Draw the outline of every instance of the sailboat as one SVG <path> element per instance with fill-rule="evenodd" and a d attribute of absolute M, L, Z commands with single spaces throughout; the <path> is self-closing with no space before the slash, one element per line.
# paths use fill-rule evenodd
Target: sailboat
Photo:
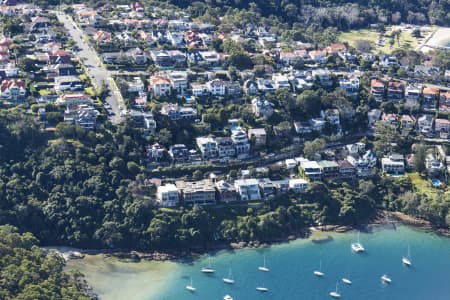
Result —
<path fill-rule="evenodd" d="M 208 267 L 203 267 L 201 270 L 201 272 L 206 273 L 208 274 L 215 273 L 215 268 L 214 270 L 211 266 L 211 261 L 209 256 L 208 259 Z"/>
<path fill-rule="evenodd" d="M 192 292 L 195 292 L 196 290 L 197 289 L 193 286 L 192 281 L 192 277 L 190 277 L 190 284 L 186 286 L 186 289 Z"/>
<path fill-rule="evenodd" d="M 348 285 L 351 285 L 352 283 L 352 281 L 350 279 L 346 278 L 342 278 L 342 282 Z"/>
<path fill-rule="evenodd" d="M 382 283 L 385 283 L 390 284 L 392 281 L 390 277 L 388 277 L 385 273 L 381 278 Z"/>
<path fill-rule="evenodd" d="M 333 298 L 341 298 L 341 296 L 339 292 L 338 291 L 338 283 L 336 283 L 336 290 L 329 293 L 329 295 Z"/>
<path fill-rule="evenodd" d="M 226 300 L 233 300 L 233 298 L 229 295 L 225 295 L 223 299 Z"/>
<path fill-rule="evenodd" d="M 313 272 L 315 276 L 322 277 L 324 276 L 324 274 L 321 270 L 321 267 L 322 263 L 320 260 L 320 264 L 318 272 L 317 270 Z"/>
<path fill-rule="evenodd" d="M 402 257 L 402 262 L 405 266 L 410 267 L 412 266 L 412 263 L 410 257 L 410 248 L 408 244 L 408 252 L 407 256 Z"/>
<path fill-rule="evenodd" d="M 224 282 L 228 284 L 234 284 L 235 282 L 235 280 L 234 280 L 232 275 L 231 268 L 229 270 L 228 276 L 224 278 L 223 277 L 223 282 Z"/>
<path fill-rule="evenodd" d="M 266 257 L 264 254 L 264 265 L 257 268 L 260 269 L 258 270 L 265 272 L 269 272 L 269 268 L 266 267 Z"/>
<path fill-rule="evenodd" d="M 365 249 L 361 243 L 360 242 L 360 233 L 358 230 L 358 239 L 357 243 L 353 243 L 351 244 L 351 248 L 354 252 L 359 253 L 364 252 L 365 250 Z"/>

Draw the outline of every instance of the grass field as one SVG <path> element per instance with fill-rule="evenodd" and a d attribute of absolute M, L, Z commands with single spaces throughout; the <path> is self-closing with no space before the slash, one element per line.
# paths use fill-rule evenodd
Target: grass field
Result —
<path fill-rule="evenodd" d="M 411 35 L 411 30 L 402 30 L 399 39 L 398 44 L 396 38 L 394 38 L 395 43 L 391 48 L 389 41 L 392 35 L 392 27 L 386 27 L 386 31 L 383 36 L 384 44 L 382 45 L 377 45 L 379 34 L 376 30 L 371 29 L 367 29 L 355 30 L 347 32 L 343 32 L 338 36 L 339 41 L 344 42 L 348 42 L 351 46 L 355 46 L 356 41 L 360 40 L 364 40 L 368 42 L 371 46 L 373 52 L 378 53 L 376 52 L 390 53 L 396 49 L 414 49 L 417 47 L 418 43 L 416 38 Z"/>
<path fill-rule="evenodd" d="M 450 193 L 450 191 L 446 188 L 439 189 L 431 187 L 431 180 L 428 178 L 422 177 L 419 173 L 415 172 L 413 173 L 408 173 L 407 175 L 410 179 L 415 188 L 418 192 L 433 198 L 437 197 L 440 193 L 438 192 Z"/>

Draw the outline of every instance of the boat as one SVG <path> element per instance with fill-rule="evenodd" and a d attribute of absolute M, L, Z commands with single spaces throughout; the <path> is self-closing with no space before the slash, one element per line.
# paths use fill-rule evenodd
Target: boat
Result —
<path fill-rule="evenodd" d="M 224 282 L 228 284 L 234 284 L 235 282 L 235 280 L 234 280 L 232 275 L 231 268 L 229 270 L 228 276 L 224 278 L 223 277 L 223 282 Z"/>
<path fill-rule="evenodd" d="M 358 239 L 357 243 L 353 243 L 351 244 L 351 248 L 354 252 L 359 253 L 361 253 L 365 251 L 365 249 L 361 243 L 360 242 L 360 237 L 359 239 L 360 233 L 358 230 Z"/>
<path fill-rule="evenodd" d="M 323 277 L 324 275 L 324 274 L 321 270 L 321 264 L 322 264 L 320 260 L 320 264 L 318 272 L 317 270 L 313 272 L 315 276 L 319 277 Z"/>
<path fill-rule="evenodd" d="M 263 272 L 269 272 L 269 268 L 266 267 L 266 257 L 264 254 L 264 262 L 263 266 L 258 267 L 259 270 Z"/>
<path fill-rule="evenodd" d="M 410 257 L 410 248 L 408 244 L 408 252 L 407 256 L 402 257 L 402 262 L 405 266 L 410 267 L 412 266 L 412 263 Z"/>
<path fill-rule="evenodd" d="M 223 299 L 226 300 L 233 300 L 233 298 L 229 295 L 225 295 Z"/>
<path fill-rule="evenodd" d="M 193 286 L 192 281 L 192 277 L 190 277 L 190 284 L 186 286 L 186 289 L 191 292 L 195 292 L 196 290 L 197 289 Z"/>
<path fill-rule="evenodd" d="M 351 285 L 352 283 L 352 281 L 347 278 L 342 278 L 342 282 L 348 285 Z"/>
<path fill-rule="evenodd" d="M 392 281 L 390 277 L 388 277 L 385 273 L 381 278 L 382 283 L 385 283 L 390 284 Z"/>
<path fill-rule="evenodd" d="M 215 273 L 215 269 L 212 268 L 211 265 L 210 257 L 208 257 L 208 267 L 203 267 L 201 270 L 202 273 L 206 273 L 208 274 Z"/>
<path fill-rule="evenodd" d="M 336 283 L 336 290 L 329 293 L 329 295 L 333 298 L 341 298 L 341 296 L 339 292 L 338 291 L 338 283 Z"/>
<path fill-rule="evenodd" d="M 261 287 L 259 286 L 255 288 L 257 289 L 255 290 L 262 292 L 268 292 L 269 290 L 269 289 L 265 287 Z"/>

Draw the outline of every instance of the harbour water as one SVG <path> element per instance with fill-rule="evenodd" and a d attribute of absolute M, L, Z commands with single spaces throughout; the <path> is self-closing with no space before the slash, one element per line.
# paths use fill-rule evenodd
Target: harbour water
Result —
<path fill-rule="evenodd" d="M 106 259 L 101 256 L 91 256 L 81 260 L 70 261 L 67 268 L 77 268 L 86 274 L 86 278 L 102 299 L 109 300 L 117 299 L 136 300 L 177 300 L 182 299 L 221 300 L 227 293 L 237 300 L 276 299 L 282 300 L 293 299 L 330 299 L 329 292 L 334 291 L 337 281 L 342 299 L 385 300 L 403 299 L 414 300 L 450 300 L 450 239 L 409 227 L 403 226 L 386 226 L 361 233 L 360 240 L 366 249 L 364 254 L 351 253 L 350 244 L 358 239 L 355 231 L 343 234 L 325 233 L 314 234 L 310 239 L 303 239 L 262 249 L 245 249 L 233 251 L 221 251 L 210 255 L 211 265 L 217 272 L 211 276 L 200 272 L 201 268 L 208 265 L 208 256 L 192 262 L 154 262 L 124 263 L 111 258 Z M 409 244 L 413 266 L 409 268 L 402 265 L 402 256 L 407 254 Z M 225 284 L 221 279 L 227 276 L 230 267 L 236 283 L 232 285 Z M 383 274 L 387 274 L 393 280 L 390 285 L 382 284 L 380 278 Z M 196 289 L 195 293 L 188 292 L 184 287 L 190 283 L 190 276 Z M 270 272 L 262 272 L 257 269 L 263 264 L 264 255 Z M 321 271 L 325 274 L 323 278 L 315 277 L 312 272 L 319 269 L 320 261 L 322 266 Z M 264 286 L 270 289 L 266 294 L 256 291 L 256 286 Z M 341 280 L 344 276 L 352 281 L 352 285 L 345 285 Z M 330 235 L 327 242 L 312 241 Z"/>

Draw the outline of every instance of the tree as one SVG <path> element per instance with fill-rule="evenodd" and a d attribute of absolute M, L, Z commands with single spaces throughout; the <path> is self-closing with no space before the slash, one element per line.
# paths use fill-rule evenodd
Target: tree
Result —
<path fill-rule="evenodd" d="M 414 150 L 414 167 L 417 172 L 422 173 L 425 169 L 426 151 L 426 147 L 424 144 L 420 143 L 421 144 L 417 144 Z"/>
<path fill-rule="evenodd" d="M 195 170 L 192 175 L 192 179 L 195 181 L 199 181 L 199 180 L 203 179 L 203 173 L 199 170 Z"/>
<path fill-rule="evenodd" d="M 242 52 L 235 52 L 231 54 L 228 60 L 228 62 L 230 65 L 235 67 L 240 70 L 249 69 L 253 68 L 253 63 L 250 57 L 245 53 L 241 51 Z"/>
<path fill-rule="evenodd" d="M 317 138 L 312 141 L 307 141 L 305 142 L 303 151 L 306 158 L 313 160 L 315 155 L 316 154 L 320 152 L 324 149 L 326 145 L 326 141 L 322 138 Z"/>

